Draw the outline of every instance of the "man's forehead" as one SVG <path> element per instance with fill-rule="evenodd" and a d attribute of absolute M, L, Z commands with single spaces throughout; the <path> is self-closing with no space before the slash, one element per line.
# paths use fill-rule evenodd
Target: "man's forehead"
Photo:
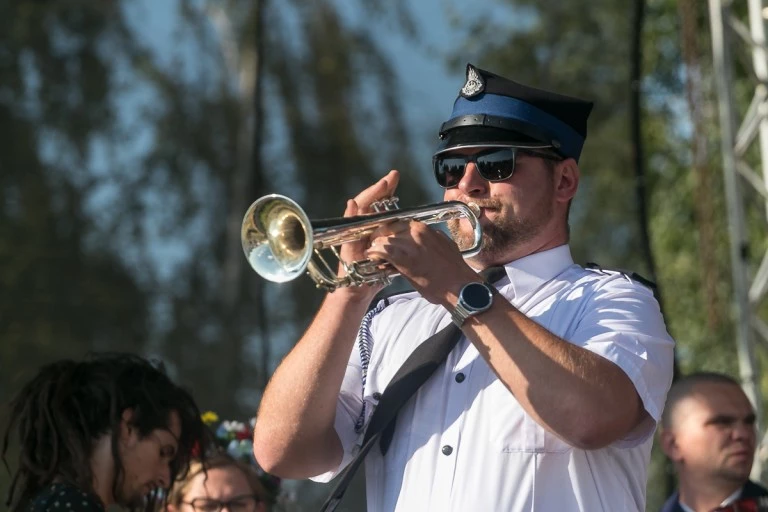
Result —
<path fill-rule="evenodd" d="M 723 383 L 703 382 L 695 385 L 687 396 L 681 399 L 677 404 L 672 420 L 677 423 L 685 418 L 694 418 L 718 415 L 728 415 L 745 416 L 753 412 L 752 406 L 741 388 L 736 385 Z"/>

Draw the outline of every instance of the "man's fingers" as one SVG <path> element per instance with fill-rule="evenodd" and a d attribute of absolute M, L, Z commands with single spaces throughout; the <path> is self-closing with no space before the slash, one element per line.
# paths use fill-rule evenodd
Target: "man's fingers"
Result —
<path fill-rule="evenodd" d="M 379 237 L 384 238 L 410 230 L 409 221 L 397 220 L 393 220 L 380 225 L 376 229 L 370 236 L 372 240 L 374 240 Z"/>
<path fill-rule="evenodd" d="M 392 170 L 384 177 L 358 194 L 354 199 L 360 213 L 365 212 L 373 202 L 393 195 L 397 187 L 399 180 L 399 171 Z"/>
<path fill-rule="evenodd" d="M 357 215 L 358 211 L 358 207 L 357 203 L 353 200 L 349 199 L 351 200 L 347 200 L 345 209 L 344 214 L 345 217 L 349 217 Z"/>
<path fill-rule="evenodd" d="M 391 170 L 383 179 L 385 180 L 387 187 L 387 197 L 393 196 L 395 192 L 399 183 L 399 171 L 395 170 Z"/>
<path fill-rule="evenodd" d="M 354 199 L 359 208 L 366 208 L 374 201 L 383 197 L 385 197 L 388 189 L 386 178 L 381 179 L 358 194 Z"/>

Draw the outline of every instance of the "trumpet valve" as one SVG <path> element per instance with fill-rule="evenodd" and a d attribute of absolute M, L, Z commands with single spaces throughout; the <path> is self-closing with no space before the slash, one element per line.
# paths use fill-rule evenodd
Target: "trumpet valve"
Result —
<path fill-rule="evenodd" d="M 388 198 L 384 198 L 380 200 L 375 201 L 371 204 L 371 208 L 377 213 L 387 211 L 395 210 L 399 209 L 399 199 L 396 195 Z"/>

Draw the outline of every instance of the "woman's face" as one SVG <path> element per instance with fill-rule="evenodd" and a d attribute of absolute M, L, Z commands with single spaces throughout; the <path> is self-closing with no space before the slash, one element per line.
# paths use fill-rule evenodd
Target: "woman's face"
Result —
<path fill-rule="evenodd" d="M 193 477 L 189 485 L 180 508 L 182 512 L 218 512 L 225 509 L 229 512 L 265 512 L 266 508 L 264 503 L 256 496 L 246 477 L 240 469 L 231 466 L 211 469 L 207 473 L 202 472 Z"/>

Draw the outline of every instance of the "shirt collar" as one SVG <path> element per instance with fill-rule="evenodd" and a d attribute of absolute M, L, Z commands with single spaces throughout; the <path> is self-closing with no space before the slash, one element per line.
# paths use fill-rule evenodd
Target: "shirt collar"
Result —
<path fill-rule="evenodd" d="M 532 254 L 506 264 L 505 269 L 515 297 L 520 299 L 533 292 L 543 284 L 559 274 L 573 263 L 569 245 L 565 244 L 548 250 Z"/>
<path fill-rule="evenodd" d="M 720 506 L 726 506 L 731 504 L 741 497 L 742 492 L 744 487 L 740 487 L 742 488 L 737 489 L 733 494 L 728 497 L 722 502 Z"/>
<path fill-rule="evenodd" d="M 729 505 L 736 501 L 742 495 L 743 487 L 738 489 L 731 495 L 726 498 L 720 505 L 720 507 L 724 507 Z M 683 502 L 678 500 L 681 509 L 685 512 L 696 512 Z"/>

